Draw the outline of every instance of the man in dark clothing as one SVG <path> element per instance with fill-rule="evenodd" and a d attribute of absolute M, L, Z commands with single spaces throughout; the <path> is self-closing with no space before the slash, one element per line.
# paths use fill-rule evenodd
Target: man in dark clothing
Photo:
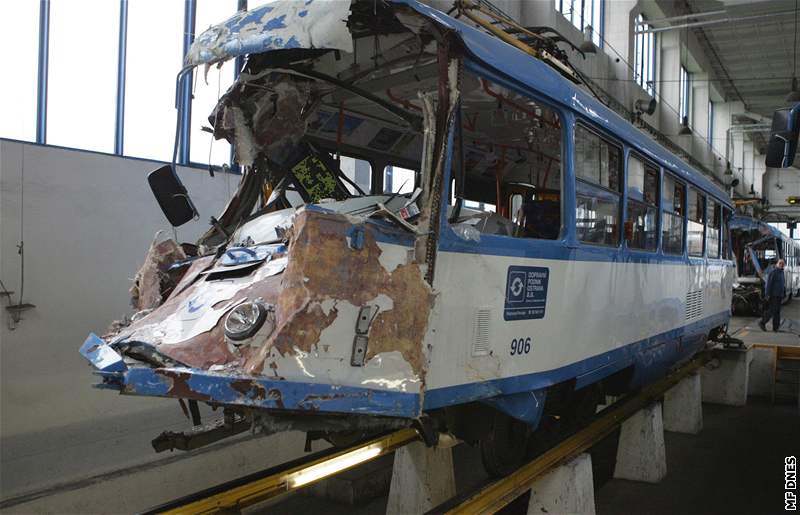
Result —
<path fill-rule="evenodd" d="M 779 259 L 775 267 L 767 277 L 764 290 L 768 303 L 766 310 L 759 323 L 759 327 L 766 332 L 766 324 L 771 318 L 773 331 L 777 332 L 780 326 L 780 310 L 785 291 L 785 280 L 784 271 L 785 263 L 783 259 Z"/>

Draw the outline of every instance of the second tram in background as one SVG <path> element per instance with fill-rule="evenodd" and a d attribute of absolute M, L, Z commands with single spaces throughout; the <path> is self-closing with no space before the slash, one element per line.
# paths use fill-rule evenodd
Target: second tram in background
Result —
<path fill-rule="evenodd" d="M 779 259 L 784 259 L 786 264 L 785 269 L 787 287 L 784 302 L 788 303 L 792 297 L 800 295 L 800 245 L 774 227 L 762 221 L 747 216 L 733 216 L 730 222 L 731 234 L 737 269 L 737 279 L 734 285 L 732 310 L 735 315 L 747 315 L 761 312 L 762 305 L 764 281 L 769 270 Z"/>

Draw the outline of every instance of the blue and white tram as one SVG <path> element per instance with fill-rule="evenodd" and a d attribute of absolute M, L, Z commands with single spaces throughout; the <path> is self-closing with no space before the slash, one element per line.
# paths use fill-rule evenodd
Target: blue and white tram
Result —
<path fill-rule="evenodd" d="M 448 431 L 480 446 L 488 470 L 502 474 L 521 459 L 530 436 L 576 422 L 594 411 L 597 395 L 634 389 L 692 356 L 729 320 L 734 269 L 727 226 L 733 207 L 724 191 L 564 77 L 565 65 L 536 59 L 518 47 L 414 0 L 379 3 L 316 0 L 299 12 L 295 2 L 276 2 L 237 16 L 199 36 L 186 58 L 193 67 L 248 56 L 243 71 L 212 114 L 215 136 L 233 142 L 243 174 L 238 192 L 197 247 L 153 247 L 158 302 L 147 305 L 145 291 L 153 266 L 140 272 L 135 321 L 102 337 L 91 335 L 80 350 L 103 375 L 103 386 L 126 394 L 174 397 L 223 407 L 227 422 L 246 420 L 268 431 L 291 428 L 315 432 L 337 442 L 349 435 L 412 424 L 433 432 Z M 195 214 L 169 165 L 151 176 L 151 184 L 170 221 L 177 226 Z M 408 187 L 387 182 L 402 171 L 410 176 Z M 187 437 L 156 445 L 179 449 Z"/>

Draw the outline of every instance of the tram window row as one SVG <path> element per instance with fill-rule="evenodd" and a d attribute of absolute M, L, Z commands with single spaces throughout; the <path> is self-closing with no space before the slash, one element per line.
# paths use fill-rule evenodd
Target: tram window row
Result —
<path fill-rule="evenodd" d="M 573 153 L 575 192 L 575 208 L 564 205 L 562 170 L 565 152 L 570 150 L 559 111 L 531 96 L 468 72 L 464 83 L 474 84 L 473 94 L 465 94 L 462 104 L 463 148 L 454 150 L 454 187 L 464 200 L 463 206 L 455 206 L 456 216 L 449 219 L 453 225 L 482 216 L 481 224 L 473 224 L 484 234 L 551 240 L 557 240 L 566 237 L 563 213 L 574 208 L 576 240 L 582 244 L 612 248 L 627 248 L 637 252 L 716 259 L 730 259 L 726 220 L 731 213 L 719 200 L 593 126 L 578 119 L 574 126 Z M 492 136 L 490 140 L 469 139 L 474 129 Z M 463 156 L 464 184 L 459 186 L 459 156 Z"/>

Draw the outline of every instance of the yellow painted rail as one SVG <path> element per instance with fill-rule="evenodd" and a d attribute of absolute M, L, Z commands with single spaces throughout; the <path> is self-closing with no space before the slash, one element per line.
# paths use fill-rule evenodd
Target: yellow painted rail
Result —
<path fill-rule="evenodd" d="M 389 453 L 420 438 L 416 430 L 408 428 L 369 440 L 356 446 L 301 463 L 287 466 L 283 471 L 279 469 L 268 475 L 228 488 L 223 485 L 211 490 L 207 495 L 199 494 L 192 495 L 184 501 L 179 500 L 159 508 L 152 509 L 151 513 L 186 514 L 206 514 L 227 511 L 237 511 L 285 493 L 301 488 Z"/>

